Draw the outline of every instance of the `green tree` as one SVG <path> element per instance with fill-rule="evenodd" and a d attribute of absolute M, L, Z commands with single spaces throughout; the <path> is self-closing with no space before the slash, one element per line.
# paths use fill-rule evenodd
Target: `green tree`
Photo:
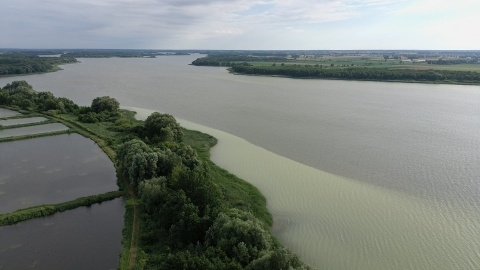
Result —
<path fill-rule="evenodd" d="M 155 150 L 157 155 L 156 174 L 158 176 L 170 176 L 175 166 L 176 166 L 180 165 L 182 161 L 180 157 L 179 157 L 173 152 L 169 149 L 167 148 L 165 149 L 157 149 Z"/>
<path fill-rule="evenodd" d="M 139 153 L 135 153 L 132 157 L 132 161 L 128 167 L 128 176 L 131 184 L 135 187 L 142 181 L 145 179 L 150 179 L 155 176 L 156 176 L 155 171 L 156 173 L 156 166 L 158 158 L 155 152 L 143 152 Z"/>
<path fill-rule="evenodd" d="M 254 217 L 251 213 L 246 212 L 236 209 L 232 209 L 228 214 L 220 213 L 206 234 L 206 245 L 216 246 L 225 252 L 230 257 L 235 259 L 244 266 L 248 265 L 252 261 L 259 258 L 268 251 L 269 251 L 272 245 L 272 240 L 270 236 L 262 225 L 260 221 Z"/>
<path fill-rule="evenodd" d="M 119 102 L 114 98 L 112 98 L 108 96 L 102 96 L 104 97 L 99 97 L 95 98 L 92 102 L 91 108 L 93 112 L 100 113 L 105 111 L 108 112 L 117 112 L 119 108 Z"/>
<path fill-rule="evenodd" d="M 193 204 L 197 206 L 202 216 L 211 214 L 210 212 L 216 210 L 220 204 L 221 196 L 220 192 L 217 187 L 213 184 L 206 166 L 198 166 L 193 170 L 183 165 L 181 166 L 176 166 L 173 171 L 169 183 L 169 187 L 174 190 L 180 190 L 184 191 L 187 197 L 191 200 Z"/>
<path fill-rule="evenodd" d="M 31 85 L 29 84 L 24 80 L 20 81 L 13 81 L 13 82 L 6 85 L 3 89 L 7 90 L 8 92 L 13 93 L 19 91 L 27 90 L 28 91 L 34 91 Z"/>
<path fill-rule="evenodd" d="M 176 145 L 175 153 L 180 159 L 182 164 L 189 168 L 193 170 L 196 167 L 201 163 L 200 159 L 197 154 L 196 151 L 190 146 L 182 143 Z"/>
<path fill-rule="evenodd" d="M 252 270 L 265 270 L 276 269 L 280 270 L 301 269 L 310 269 L 309 267 L 304 265 L 296 255 L 284 248 L 277 248 L 277 249 L 270 251 L 266 253 L 261 257 L 251 262 L 245 269 Z"/>
<path fill-rule="evenodd" d="M 133 139 L 120 145 L 119 146 L 116 151 L 118 169 L 118 173 L 123 177 L 129 177 L 131 176 L 136 180 L 130 183 L 133 185 L 137 184 L 139 175 L 143 174 L 143 171 L 145 164 L 152 164 L 145 160 L 148 158 L 144 157 L 145 152 L 146 153 L 152 152 L 151 148 L 142 141 L 138 139 Z"/>
<path fill-rule="evenodd" d="M 146 119 L 144 127 L 145 135 L 151 142 L 156 143 L 168 141 L 177 142 L 181 142 L 183 136 L 180 125 L 176 121 L 174 117 L 168 114 L 162 114 L 158 112 L 154 112 Z"/>

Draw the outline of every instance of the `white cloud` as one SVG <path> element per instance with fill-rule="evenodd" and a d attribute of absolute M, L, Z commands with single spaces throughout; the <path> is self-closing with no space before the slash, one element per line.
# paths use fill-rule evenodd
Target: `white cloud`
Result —
<path fill-rule="evenodd" d="M 423 25 L 433 26 L 437 20 L 430 21 L 425 15 L 434 16 L 441 11 L 449 11 L 449 22 L 461 15 L 480 10 L 476 0 L 461 0 L 454 2 L 443 0 L 293 0 L 103 0 L 71 0 L 67 1 L 55 0 L 0 0 L 2 8 L 0 35 L 0 47 L 106 47 L 129 48 L 139 47 L 148 48 L 192 48 L 197 45 L 206 48 L 216 48 L 217 44 L 234 44 L 238 48 L 242 47 L 267 49 L 271 46 L 289 46 L 292 50 L 306 45 L 319 46 L 339 40 L 338 47 L 344 46 L 350 39 L 352 48 L 359 44 L 357 38 L 364 39 L 366 43 L 377 45 L 374 39 L 383 33 L 398 31 L 399 35 L 404 35 L 401 20 L 407 21 L 406 25 L 413 24 L 413 19 L 422 24 L 410 30 L 414 33 L 420 33 Z M 357 31 L 363 27 L 370 34 L 362 38 Z M 456 28 L 465 27 L 469 20 L 456 22 Z M 290 33 L 299 41 L 284 36 L 286 32 Z M 328 34 L 330 39 L 328 42 L 320 38 Z M 474 27 L 468 29 L 476 34 Z M 477 19 L 469 24 L 478 24 Z"/>
<path fill-rule="evenodd" d="M 307 31 L 304 29 L 297 28 L 291 27 L 286 27 L 286 30 L 296 33 L 304 33 Z"/>
<path fill-rule="evenodd" d="M 478 12 L 478 8 L 480 7 L 480 2 L 477 0 L 458 0 L 454 1 L 448 0 L 410 0 L 406 6 L 396 11 L 396 13 L 413 14 L 426 14 L 442 12 L 455 13 L 476 9 L 475 11 Z"/>

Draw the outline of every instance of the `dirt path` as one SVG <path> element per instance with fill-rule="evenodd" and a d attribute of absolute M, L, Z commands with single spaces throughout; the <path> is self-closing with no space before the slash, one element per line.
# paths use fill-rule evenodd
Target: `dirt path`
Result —
<path fill-rule="evenodd" d="M 138 216 L 138 206 L 137 199 L 133 190 L 129 187 L 128 189 L 130 196 L 133 201 L 133 214 L 132 233 L 130 243 L 129 265 L 128 269 L 133 270 L 136 264 L 137 254 L 138 249 L 137 245 L 138 241 L 139 223 Z"/>

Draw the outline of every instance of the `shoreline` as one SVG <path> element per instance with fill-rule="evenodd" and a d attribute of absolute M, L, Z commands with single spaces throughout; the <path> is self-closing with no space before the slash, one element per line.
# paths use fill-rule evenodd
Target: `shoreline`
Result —
<path fill-rule="evenodd" d="M 253 74 L 241 73 L 232 71 L 227 67 L 225 67 L 228 72 L 233 75 L 248 76 L 261 77 L 284 78 L 303 80 L 320 80 L 343 81 L 366 82 L 377 82 L 400 83 L 416 83 L 420 84 L 445 85 L 459 85 L 476 86 L 480 86 L 480 83 L 466 83 L 443 81 L 429 81 L 407 80 L 380 80 L 358 79 L 332 78 L 305 77 L 297 77 L 282 75 L 275 75 Z"/>

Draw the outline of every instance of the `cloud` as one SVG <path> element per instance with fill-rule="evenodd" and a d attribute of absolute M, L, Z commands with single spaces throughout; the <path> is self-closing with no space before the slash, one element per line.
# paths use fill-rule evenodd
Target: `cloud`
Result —
<path fill-rule="evenodd" d="M 218 44 L 252 48 L 253 47 L 267 49 L 280 44 L 291 46 L 296 41 L 284 35 L 288 33 L 296 35 L 298 47 L 307 44 L 327 44 L 318 37 L 328 33 L 332 40 L 342 40 L 342 45 L 349 40 L 349 35 L 355 37 L 360 27 L 364 27 L 372 36 L 366 37 L 365 42 L 388 30 L 382 24 L 391 26 L 392 29 L 399 29 L 401 19 L 409 19 L 415 17 L 426 25 L 432 25 L 430 21 L 426 22 L 425 13 L 435 15 L 431 10 L 455 10 L 457 3 L 444 0 L 306 0 L 100 0 L 71 0 L 67 1 L 55 0 L 0 0 L 2 8 L 0 35 L 0 47 L 28 47 L 145 48 L 193 48 L 200 46 L 207 48 L 216 48 Z M 471 10 L 479 11 L 477 0 L 464 0 Z M 467 11 L 464 7 L 458 14 Z"/>
<path fill-rule="evenodd" d="M 455 1 L 447 0 L 423 0 L 419 1 L 407 1 L 407 4 L 402 8 L 395 11 L 395 13 L 404 14 L 411 14 L 409 15 L 418 14 L 426 14 L 442 12 L 455 13 L 467 11 L 476 8 L 475 12 L 478 12 L 478 8 L 480 7 L 480 2 L 477 0 L 459 0 Z"/>

